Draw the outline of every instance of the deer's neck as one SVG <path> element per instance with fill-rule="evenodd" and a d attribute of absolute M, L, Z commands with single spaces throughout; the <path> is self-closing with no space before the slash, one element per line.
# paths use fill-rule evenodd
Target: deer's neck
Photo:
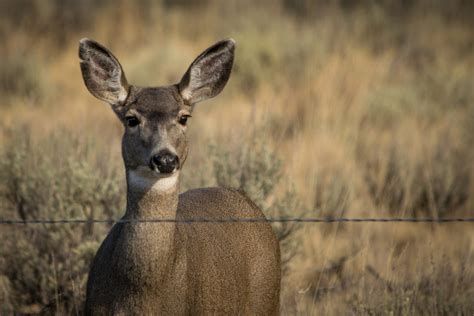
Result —
<path fill-rule="evenodd" d="M 127 204 L 126 217 L 136 219 L 164 218 L 171 219 L 175 219 L 178 202 L 179 184 L 179 171 L 170 176 L 159 178 L 153 178 L 147 177 L 136 171 L 127 171 Z"/>
<path fill-rule="evenodd" d="M 122 256 L 120 255 L 117 273 L 124 276 L 131 282 L 138 285 L 162 283 L 173 267 L 173 261 L 175 257 L 175 239 L 176 225 L 172 223 L 147 223 L 135 223 L 128 225 L 124 225 L 121 231 L 121 240 L 120 244 Z M 141 220 L 150 219 L 175 219 L 178 202 L 178 173 L 165 178 L 155 179 L 140 176 L 140 174 L 132 171 L 127 171 L 127 210 L 124 218 Z M 148 273 L 153 270 L 152 274 Z"/>

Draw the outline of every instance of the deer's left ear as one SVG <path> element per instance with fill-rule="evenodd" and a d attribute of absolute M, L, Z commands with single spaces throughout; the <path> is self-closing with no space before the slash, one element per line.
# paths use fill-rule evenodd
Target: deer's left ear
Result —
<path fill-rule="evenodd" d="M 186 102 L 191 105 L 204 100 L 215 96 L 221 92 L 226 84 L 230 76 L 233 64 L 235 47 L 235 41 L 232 39 L 228 39 L 219 42 L 210 47 L 197 57 L 190 66 L 178 85 L 179 90 L 181 95 Z"/>

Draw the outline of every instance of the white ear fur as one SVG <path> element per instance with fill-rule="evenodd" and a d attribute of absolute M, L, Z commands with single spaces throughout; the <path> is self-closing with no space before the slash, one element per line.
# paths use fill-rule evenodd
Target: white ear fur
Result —
<path fill-rule="evenodd" d="M 188 104 L 193 104 L 215 96 L 221 92 L 229 79 L 233 64 L 235 47 L 235 41 L 232 39 L 227 39 L 219 42 L 210 47 L 197 57 L 190 66 L 178 85 L 182 97 Z"/>
<path fill-rule="evenodd" d="M 122 67 L 114 55 L 106 48 L 97 42 L 85 38 L 80 41 L 79 46 L 79 50 L 80 64 L 84 82 L 90 93 L 99 99 L 113 105 L 117 105 L 124 102 L 128 95 L 129 86 L 125 77 Z"/>

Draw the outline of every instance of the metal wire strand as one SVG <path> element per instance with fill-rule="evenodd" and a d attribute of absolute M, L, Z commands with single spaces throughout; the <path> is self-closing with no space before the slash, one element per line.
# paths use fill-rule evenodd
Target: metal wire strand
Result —
<path fill-rule="evenodd" d="M 455 222 L 462 223 L 474 223 L 474 218 L 346 218 L 314 218 L 308 217 L 304 218 L 290 217 L 249 218 L 225 217 L 227 218 L 209 218 L 198 217 L 186 219 L 164 218 L 134 219 L 120 219 L 116 220 L 110 219 L 98 219 L 94 220 L 84 219 L 30 219 L 26 220 L 8 219 L 0 219 L 0 225 L 38 224 L 82 224 L 103 223 L 107 224 L 124 223 L 185 223 L 189 224 L 196 223 L 256 223 L 260 222 L 281 223 L 287 223 L 291 222 L 298 223 L 337 223 L 341 222 L 346 223 L 432 223 L 451 223 Z"/>

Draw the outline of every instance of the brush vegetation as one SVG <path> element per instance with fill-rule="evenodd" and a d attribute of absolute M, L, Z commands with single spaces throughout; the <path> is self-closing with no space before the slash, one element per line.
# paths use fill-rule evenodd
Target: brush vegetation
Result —
<path fill-rule="evenodd" d="M 182 190 L 203 186 L 223 185 L 243 188 L 268 216 L 441 217 L 474 216 L 474 46 L 474 6 L 468 1 L 287 1 L 115 1 L 4 1 L 0 5 L 0 177 L 0 218 L 25 220 L 46 218 L 117 219 L 125 208 L 125 178 L 120 153 L 121 126 L 110 109 L 89 95 L 81 79 L 77 51 L 78 39 L 88 36 L 105 44 L 119 57 L 130 82 L 139 85 L 163 85 L 177 82 L 195 55 L 219 39 L 232 36 L 237 42 L 235 67 L 229 83 L 220 96 L 196 107 L 189 125 L 190 154 L 182 175 Z M 334 315 L 472 315 L 474 311 L 474 236 L 472 224 L 278 224 L 274 227 L 282 243 L 284 279 L 282 284 L 281 309 L 283 314 Z M 78 314 L 82 312 L 87 274 L 92 257 L 110 228 L 109 224 L 0 226 L 0 314 Z"/>

